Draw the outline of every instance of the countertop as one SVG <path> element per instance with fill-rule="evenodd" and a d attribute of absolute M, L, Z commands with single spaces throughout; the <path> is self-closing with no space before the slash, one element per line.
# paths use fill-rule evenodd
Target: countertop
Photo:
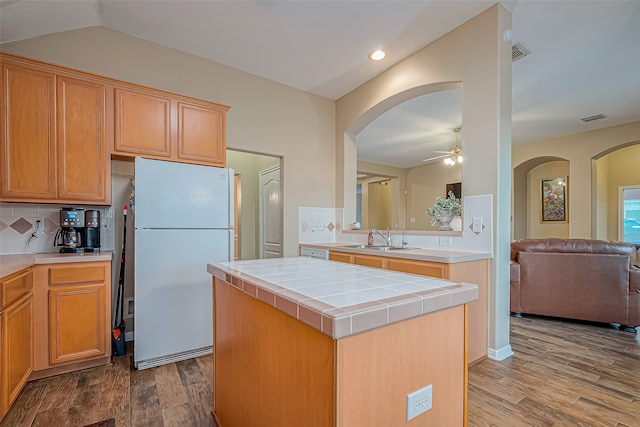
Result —
<path fill-rule="evenodd" d="M 110 261 L 113 256 L 113 251 L 108 250 L 94 253 L 50 253 L 22 254 L 0 255 L 0 278 L 4 277 L 28 267 L 38 264 L 68 263 L 73 262 Z"/>
<path fill-rule="evenodd" d="M 325 260 L 307 257 L 296 257 L 228 262 L 208 265 L 207 269 L 210 274 L 231 284 L 249 295 L 266 303 L 292 316 L 331 337 L 337 339 L 374 329 L 393 323 L 472 302 L 478 299 L 479 291 L 476 285 Z"/>
<path fill-rule="evenodd" d="M 356 248 L 348 247 L 357 245 L 356 241 L 351 243 L 323 243 L 299 244 L 299 247 L 303 247 L 317 249 L 331 250 L 350 253 L 407 259 L 445 263 L 449 264 L 488 259 L 492 258 L 491 253 L 477 252 L 470 252 L 446 250 L 417 248 L 413 249 L 402 249 L 386 251 L 375 250 L 364 248 Z"/>

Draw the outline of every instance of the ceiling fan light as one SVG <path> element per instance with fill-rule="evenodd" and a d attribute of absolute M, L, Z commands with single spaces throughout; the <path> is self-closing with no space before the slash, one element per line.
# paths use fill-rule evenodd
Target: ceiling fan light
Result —
<path fill-rule="evenodd" d="M 463 162 L 463 158 L 460 154 L 457 159 L 458 163 L 462 163 Z"/>

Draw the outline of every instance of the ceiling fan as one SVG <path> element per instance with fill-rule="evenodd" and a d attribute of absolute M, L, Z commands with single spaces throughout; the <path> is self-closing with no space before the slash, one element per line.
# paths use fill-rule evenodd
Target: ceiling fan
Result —
<path fill-rule="evenodd" d="M 457 163 L 462 163 L 463 159 L 462 154 L 462 149 L 459 145 L 458 140 L 458 136 L 461 129 L 460 127 L 452 129 L 456 135 L 456 143 L 455 147 L 447 151 L 434 151 L 434 153 L 442 153 L 442 155 L 429 158 L 422 161 L 425 162 L 441 158 L 445 158 L 444 160 L 445 164 L 450 165 L 454 165 Z"/>

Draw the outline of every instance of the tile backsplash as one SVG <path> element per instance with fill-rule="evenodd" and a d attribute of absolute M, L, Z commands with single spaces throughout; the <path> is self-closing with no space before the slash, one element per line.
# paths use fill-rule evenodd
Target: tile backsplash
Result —
<path fill-rule="evenodd" d="M 24 204 L 12 203 L 0 203 L 0 254 L 13 254 L 36 253 L 59 252 L 59 247 L 55 245 L 55 238 L 59 228 L 59 210 L 67 205 Z M 100 211 L 101 218 L 101 250 L 114 250 L 114 243 L 113 208 L 101 206 L 100 207 L 82 206 L 86 209 L 95 209 Z M 34 225 L 38 219 L 42 219 L 43 223 L 39 224 L 37 231 L 34 231 Z"/>
<path fill-rule="evenodd" d="M 336 233 L 340 231 L 341 227 L 340 223 L 336 222 L 336 209 L 331 208 L 313 207 L 299 207 L 298 235 L 300 243 L 318 243 L 335 241 L 336 237 Z"/>

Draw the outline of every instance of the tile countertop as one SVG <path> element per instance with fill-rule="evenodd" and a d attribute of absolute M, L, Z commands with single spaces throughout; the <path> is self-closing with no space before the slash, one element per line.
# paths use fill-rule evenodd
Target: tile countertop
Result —
<path fill-rule="evenodd" d="M 478 289 L 476 285 L 325 260 L 307 257 L 294 257 L 228 262 L 208 265 L 207 269 L 210 274 L 233 285 L 248 294 L 290 315 L 333 338 L 338 339 L 414 317 L 468 303 L 478 299 Z"/>
<path fill-rule="evenodd" d="M 113 257 L 113 251 L 109 250 L 93 253 L 49 253 L 27 254 L 22 254 L 0 255 L 0 279 L 28 267 L 38 264 L 48 264 L 59 263 L 80 262 L 103 261 L 110 261 Z"/>
<path fill-rule="evenodd" d="M 410 249 L 402 249 L 387 251 L 376 250 L 364 248 L 360 248 L 348 247 L 358 245 L 358 243 L 351 243 L 300 243 L 298 247 L 303 247 L 315 249 L 332 250 L 357 254 L 361 254 L 425 261 L 437 262 L 450 264 L 487 259 L 492 259 L 491 253 L 477 252 L 469 252 L 448 250 L 416 248 Z"/>

